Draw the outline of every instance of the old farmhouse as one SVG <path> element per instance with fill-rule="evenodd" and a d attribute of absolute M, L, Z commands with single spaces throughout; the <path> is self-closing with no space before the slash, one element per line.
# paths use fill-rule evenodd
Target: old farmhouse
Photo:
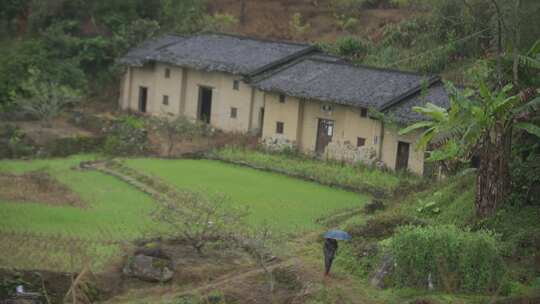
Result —
<path fill-rule="evenodd" d="M 271 147 L 294 146 L 307 153 L 315 153 L 333 158 L 372 163 L 377 162 L 396 170 L 407 170 L 419 174 L 424 172 L 424 151 L 415 148 L 418 134 L 398 135 L 399 127 L 422 119 L 421 115 L 413 111 L 412 107 L 430 102 L 443 107 L 449 107 L 449 99 L 439 77 L 352 64 L 343 59 L 322 53 L 315 47 L 304 44 L 263 40 L 226 34 L 204 33 L 191 36 L 165 36 L 148 42 L 130 51 L 120 62 L 127 66 L 119 102 L 122 109 L 156 114 L 169 113 L 201 120 L 225 131 L 236 132 L 249 132 L 260 135 L 263 142 Z M 392 123 L 379 119 L 383 113 Z"/>

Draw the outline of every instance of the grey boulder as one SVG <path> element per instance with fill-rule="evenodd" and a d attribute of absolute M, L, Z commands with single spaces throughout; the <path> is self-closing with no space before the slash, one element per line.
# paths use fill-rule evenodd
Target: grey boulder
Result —
<path fill-rule="evenodd" d="M 166 282 L 172 279 L 174 272 L 173 263 L 167 259 L 138 254 L 129 258 L 123 270 L 124 274 L 131 277 L 135 277 L 144 281 L 157 282 Z"/>

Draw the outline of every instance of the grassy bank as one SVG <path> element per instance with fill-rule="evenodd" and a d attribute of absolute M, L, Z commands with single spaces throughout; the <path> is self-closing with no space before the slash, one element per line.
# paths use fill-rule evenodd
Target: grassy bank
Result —
<path fill-rule="evenodd" d="M 369 193 L 377 197 L 389 196 L 400 190 L 409 190 L 425 182 L 419 177 L 403 173 L 386 172 L 382 170 L 361 165 L 350 165 L 335 161 L 322 161 L 301 156 L 295 156 L 262 152 L 253 150 L 233 148 L 224 148 L 213 153 L 212 157 L 229 162 L 242 164 L 266 170 L 273 171 L 318 182 L 322 184 L 341 187 L 360 192 Z"/>
<path fill-rule="evenodd" d="M 455 231 L 463 233 L 464 237 L 480 237 L 488 235 L 494 239 L 494 251 L 503 258 L 504 270 L 500 277 L 500 286 L 495 290 L 479 293 L 471 293 L 478 295 L 480 299 L 470 302 L 483 303 L 481 298 L 486 296 L 509 297 L 532 297 L 540 295 L 540 270 L 538 262 L 538 252 L 540 252 L 540 206 L 523 204 L 518 206 L 508 204 L 500 208 L 496 215 L 487 219 L 479 219 L 475 217 L 474 208 L 475 182 L 474 173 L 452 177 L 432 185 L 423 191 L 411 194 L 398 200 L 385 200 L 387 208 L 372 215 L 360 215 L 341 223 L 341 227 L 353 234 L 353 241 L 344 245 L 336 263 L 346 265 L 344 271 L 367 283 L 369 282 L 369 276 L 380 263 L 382 249 L 391 242 L 405 226 L 412 225 L 418 227 L 418 240 Z M 469 248 L 461 248 L 456 252 L 474 251 L 473 256 L 482 256 L 481 248 L 474 249 L 474 244 Z M 412 257 L 420 259 L 426 255 L 418 256 L 421 248 L 415 248 Z M 436 304 L 439 297 L 425 290 Z M 432 243 L 435 248 L 439 245 L 449 246 L 452 242 L 442 244 Z M 453 294 L 459 295 L 461 291 L 451 290 Z M 393 287 L 389 289 L 401 292 L 399 288 Z M 417 265 L 415 269 L 424 269 Z M 452 230 L 448 225 L 457 229 Z M 426 263 L 432 262 L 427 258 Z M 480 269 L 480 263 L 476 266 Z"/>

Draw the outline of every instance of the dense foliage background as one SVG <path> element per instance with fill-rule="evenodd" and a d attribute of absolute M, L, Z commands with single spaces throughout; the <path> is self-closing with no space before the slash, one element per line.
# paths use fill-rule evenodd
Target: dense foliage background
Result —
<path fill-rule="evenodd" d="M 117 83 L 118 72 L 114 63 L 116 58 L 124 53 L 131 47 L 154 35 L 164 32 L 191 32 L 201 29 L 206 7 L 205 1 L 191 0 L 182 1 L 162 0 L 144 0 L 127 1 L 123 0 L 91 1 L 69 0 L 37 1 L 27 0 L 3 0 L 0 6 L 0 35 L 3 46 L 0 51 L 0 105 L 5 107 L 10 105 L 17 94 L 25 94 L 24 82 L 29 78 L 31 69 L 40 71 L 43 79 L 48 79 L 84 92 L 86 96 L 105 98 L 114 96 Z"/>

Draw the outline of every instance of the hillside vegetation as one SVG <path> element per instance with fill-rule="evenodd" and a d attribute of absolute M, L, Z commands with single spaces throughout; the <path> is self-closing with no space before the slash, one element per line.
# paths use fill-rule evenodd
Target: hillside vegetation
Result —
<path fill-rule="evenodd" d="M 61 286 L 51 303 L 63 303 L 65 294 L 82 280 L 76 276 L 96 272 L 79 295 L 97 296 L 112 303 L 429 303 L 540 303 L 540 0 L 134 0 L 56 1 L 6 0 L 0 6 L 0 158 L 0 196 L 0 299 L 13 296 L 18 284 L 46 293 L 52 280 L 42 278 L 45 269 L 60 277 Z M 294 148 L 269 152 L 249 135 L 228 134 L 182 116 L 172 120 L 116 111 L 122 69 L 117 60 L 142 41 L 167 33 L 189 34 L 201 31 L 216 31 L 312 43 L 324 51 L 344 57 L 354 63 L 442 76 L 452 101 L 449 110 L 429 104 L 413 108 L 427 119 L 410 126 L 396 126 L 404 133 L 422 131 L 418 146 L 426 150 L 426 160 L 435 171 L 425 178 L 365 165 L 320 159 L 317 155 L 304 155 Z M 323 278 L 321 252 L 324 231 L 343 228 L 353 236 L 351 242 L 341 242 L 330 278 Z M 169 266 L 176 274 L 158 284 L 141 281 L 122 272 L 137 256 L 148 254 L 162 275 Z M 372 111 L 383 123 L 395 125 L 391 118 Z M 198 159 L 172 159 L 186 151 Z"/>

